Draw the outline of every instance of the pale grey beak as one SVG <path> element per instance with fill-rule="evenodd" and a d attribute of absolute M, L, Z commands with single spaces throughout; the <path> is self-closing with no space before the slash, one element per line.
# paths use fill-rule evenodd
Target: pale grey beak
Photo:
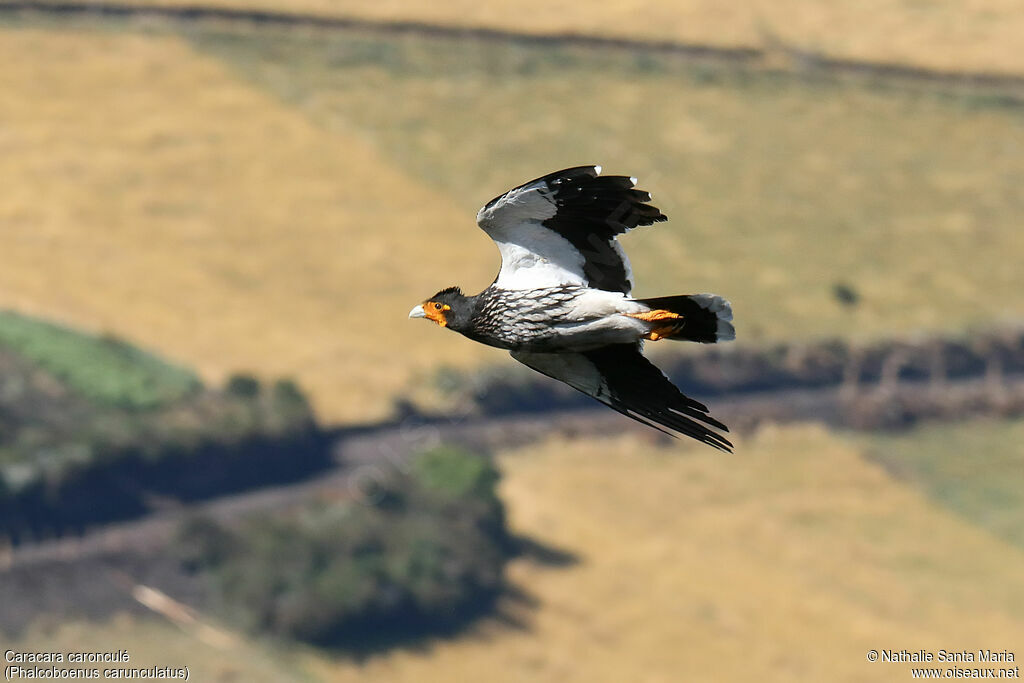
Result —
<path fill-rule="evenodd" d="M 411 310 L 409 314 L 409 318 L 422 318 L 426 317 L 426 314 L 422 306 L 423 305 L 417 305 Z"/>

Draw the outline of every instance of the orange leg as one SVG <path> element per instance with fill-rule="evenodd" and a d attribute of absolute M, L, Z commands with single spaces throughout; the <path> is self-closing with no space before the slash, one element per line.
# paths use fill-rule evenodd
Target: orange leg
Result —
<path fill-rule="evenodd" d="M 644 336 L 645 339 L 653 341 L 672 336 L 678 329 L 683 318 L 682 315 L 665 310 L 660 309 L 646 312 L 626 315 L 646 322 L 657 323 L 664 323 L 668 322 L 668 324 L 656 325 Z"/>
<path fill-rule="evenodd" d="M 643 338 L 652 341 L 656 341 L 660 339 L 670 337 L 676 330 L 676 328 L 670 327 L 661 327 L 650 330 Z"/>

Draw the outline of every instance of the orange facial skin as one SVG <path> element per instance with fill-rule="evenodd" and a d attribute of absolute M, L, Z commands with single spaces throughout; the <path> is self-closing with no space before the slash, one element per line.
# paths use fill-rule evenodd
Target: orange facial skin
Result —
<path fill-rule="evenodd" d="M 442 327 L 446 327 L 448 323 L 446 313 L 452 308 L 447 304 L 443 304 L 432 301 L 425 301 L 422 305 L 426 317 Z"/>
<path fill-rule="evenodd" d="M 648 322 L 655 323 L 651 330 L 643 337 L 651 341 L 656 341 L 663 338 L 667 338 L 678 332 L 682 324 L 684 316 L 670 311 L 660 309 L 634 314 L 626 314 L 627 316 Z"/>

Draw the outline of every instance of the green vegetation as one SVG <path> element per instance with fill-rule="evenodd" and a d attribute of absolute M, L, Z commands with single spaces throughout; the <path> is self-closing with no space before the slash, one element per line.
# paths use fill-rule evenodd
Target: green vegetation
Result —
<path fill-rule="evenodd" d="M 0 534 L 48 532 L 138 515 L 147 509 L 149 493 L 192 500 L 265 483 L 297 478 L 326 465 L 327 459 L 309 403 L 295 384 L 284 379 L 268 387 L 252 376 L 234 375 L 223 391 L 202 387 L 194 374 L 122 342 L 97 338 L 24 316 L 0 313 Z"/>
<path fill-rule="evenodd" d="M 260 385 L 258 378 L 248 374 L 236 374 L 229 378 L 225 388 L 228 393 L 234 396 L 242 398 L 253 398 L 259 395 Z"/>
<path fill-rule="evenodd" d="M 495 487 L 498 474 L 489 460 L 452 448 L 443 448 L 426 452 L 413 461 L 413 479 L 417 485 L 433 496 L 454 501 L 466 499 L 490 500 L 495 503 Z"/>
<path fill-rule="evenodd" d="M 113 337 L 88 335 L 69 328 L 9 311 L 0 311 L 0 346 L 20 354 L 49 373 L 87 400 L 123 408 L 153 408 L 169 404 L 201 389 L 201 382 L 194 373 Z"/>
<path fill-rule="evenodd" d="M 967 423 L 928 425 L 895 435 L 874 435 L 858 437 L 870 459 L 882 465 L 897 478 L 923 490 L 929 497 L 972 522 L 1024 549 L 1024 490 L 1020 484 L 1024 479 L 1024 421 L 976 420 Z"/>
<path fill-rule="evenodd" d="M 451 448 L 442 448 L 419 455 L 407 475 L 394 470 L 381 474 L 371 492 L 354 500 L 321 500 L 282 515 L 253 517 L 239 530 L 228 529 L 202 517 L 182 527 L 179 543 L 186 566 L 209 574 L 222 608 L 249 630 L 353 649 L 379 646 L 378 639 L 392 640 L 453 628 L 491 606 L 502 585 L 503 568 L 511 550 L 502 505 L 495 492 L 498 475 L 488 457 Z"/>

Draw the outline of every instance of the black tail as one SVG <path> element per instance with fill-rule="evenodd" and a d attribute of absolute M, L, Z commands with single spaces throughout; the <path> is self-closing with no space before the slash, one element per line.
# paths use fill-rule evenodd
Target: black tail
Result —
<path fill-rule="evenodd" d="M 652 314 L 663 311 L 672 314 L 660 319 L 652 316 L 652 322 L 657 320 L 653 339 L 664 338 L 710 343 L 733 340 L 735 336 L 735 330 L 731 322 L 732 312 L 730 303 L 722 297 L 714 294 L 696 294 L 640 299 L 636 301 L 650 307 Z"/>

